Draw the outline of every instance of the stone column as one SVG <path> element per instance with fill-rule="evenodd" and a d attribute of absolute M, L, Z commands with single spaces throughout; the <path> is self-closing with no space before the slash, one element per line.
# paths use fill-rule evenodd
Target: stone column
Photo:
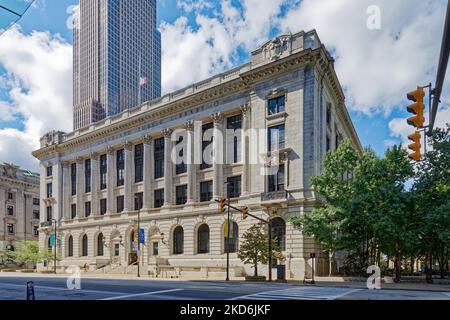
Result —
<path fill-rule="evenodd" d="M 70 163 L 66 161 L 62 163 L 63 171 L 63 201 L 64 219 L 67 220 L 71 220 L 71 206 L 72 200 L 71 191 L 70 170 Z"/>
<path fill-rule="evenodd" d="M 100 178 L 99 175 L 99 157 L 98 153 L 93 152 L 95 153 L 91 153 L 91 208 L 92 216 L 99 216 L 100 212 L 99 207 L 99 202 L 98 198 Z"/>
<path fill-rule="evenodd" d="M 133 197 L 131 190 L 132 186 L 132 172 L 133 160 L 132 153 L 133 147 L 132 143 L 126 141 L 124 144 L 125 159 L 124 174 L 124 212 L 128 212 L 134 210 L 133 202 L 134 204 Z"/>
<path fill-rule="evenodd" d="M 143 185 L 144 189 L 143 194 L 143 210 L 147 210 L 151 208 L 151 191 L 152 167 L 152 140 L 151 136 L 147 135 L 143 137 L 144 150 L 143 167 Z"/>
<path fill-rule="evenodd" d="M 249 142 L 250 136 L 246 136 L 249 132 L 247 131 L 251 129 L 250 122 L 250 116 L 251 110 L 249 104 L 244 104 L 246 105 L 241 106 L 242 116 L 242 139 L 241 143 L 242 149 L 241 148 L 242 156 L 243 169 L 242 180 L 242 195 L 246 195 L 250 192 L 249 188 L 250 170 L 250 165 L 249 152 L 250 146 Z"/>
<path fill-rule="evenodd" d="M 197 173 L 195 161 L 194 157 L 195 153 L 195 144 L 194 125 L 194 121 L 189 121 L 186 123 L 187 137 L 187 167 L 188 177 L 187 204 L 191 204 L 196 202 L 197 198 L 195 193 L 197 180 Z"/>
<path fill-rule="evenodd" d="M 164 207 L 172 205 L 172 194 L 173 174 L 172 170 L 173 170 L 171 155 L 172 149 L 172 144 L 171 137 L 173 130 L 169 129 L 164 129 L 162 132 L 165 138 L 164 149 L 164 178 L 165 182 L 164 195 Z"/>
<path fill-rule="evenodd" d="M 115 207 L 114 188 L 116 184 L 114 177 L 115 177 L 115 149 L 112 147 L 108 147 L 107 152 L 107 214 L 111 214 L 115 211 Z"/>
<path fill-rule="evenodd" d="M 223 192 L 224 181 L 223 180 L 223 165 L 224 161 L 223 142 L 224 138 L 223 127 L 223 122 L 224 118 L 221 113 L 212 114 L 212 118 L 214 122 L 213 145 L 213 166 L 214 170 L 213 191 L 213 199 L 216 199 L 224 195 Z"/>
<path fill-rule="evenodd" d="M 84 164 L 84 158 L 80 157 L 76 159 L 76 192 L 76 200 L 77 218 L 81 218 L 84 217 L 84 201 L 83 196 L 85 192 L 84 187 L 84 167 L 83 162 Z"/>

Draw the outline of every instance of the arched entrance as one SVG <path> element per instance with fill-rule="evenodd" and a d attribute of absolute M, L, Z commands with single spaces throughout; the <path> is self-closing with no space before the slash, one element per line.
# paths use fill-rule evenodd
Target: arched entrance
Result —
<path fill-rule="evenodd" d="M 138 260 L 138 234 L 136 230 L 134 229 L 132 230 L 131 230 L 128 243 L 129 245 L 129 249 L 128 247 L 129 252 L 128 263 L 129 265 L 136 264 Z"/>

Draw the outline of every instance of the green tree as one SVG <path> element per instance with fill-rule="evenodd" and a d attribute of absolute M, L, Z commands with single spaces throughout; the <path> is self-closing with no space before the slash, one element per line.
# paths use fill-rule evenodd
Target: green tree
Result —
<path fill-rule="evenodd" d="M 433 134 L 429 139 L 430 150 L 426 154 L 424 160 L 417 165 L 416 172 L 416 180 L 413 186 L 413 190 L 415 201 L 415 210 L 421 219 L 419 223 L 419 235 L 425 249 L 424 253 L 427 257 L 428 272 L 427 277 L 428 282 L 432 282 L 432 276 L 433 256 L 435 255 L 438 259 L 441 277 L 444 277 L 444 270 L 448 263 L 448 253 L 450 245 L 450 124 L 447 124 L 445 129 L 436 129 Z"/>
<path fill-rule="evenodd" d="M 238 252 L 238 256 L 244 263 L 253 265 L 254 269 L 254 276 L 258 277 L 258 263 L 267 264 L 269 259 L 268 227 L 265 223 L 261 222 L 254 225 L 245 232 L 243 236 L 243 241 Z M 280 250 L 278 242 L 274 236 L 272 242 L 272 258 L 275 262 L 276 259 L 285 260 Z"/>
<path fill-rule="evenodd" d="M 10 264 L 14 264 L 14 252 L 10 250 L 6 249 L 0 249 L 0 264 L 6 265 Z"/>
<path fill-rule="evenodd" d="M 17 265 L 22 266 L 27 264 L 31 264 L 35 265 L 42 261 L 43 257 L 37 241 L 18 241 L 16 244 L 16 250 L 14 253 L 14 260 Z"/>

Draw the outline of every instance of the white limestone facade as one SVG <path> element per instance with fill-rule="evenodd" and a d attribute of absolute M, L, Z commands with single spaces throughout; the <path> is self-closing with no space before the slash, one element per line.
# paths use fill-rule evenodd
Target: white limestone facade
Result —
<path fill-rule="evenodd" d="M 40 220 L 39 185 L 39 176 L 35 173 L 23 169 L 13 164 L 5 163 L 0 165 L 0 249 L 15 250 L 17 241 L 30 240 L 38 241 L 39 224 Z"/>
<path fill-rule="evenodd" d="M 356 149 L 361 150 L 360 143 L 345 106 L 344 95 L 333 67 L 333 61 L 314 31 L 279 36 L 252 53 L 251 60 L 244 65 L 151 101 L 72 133 L 51 132 L 41 139 L 41 148 L 32 154 L 41 161 L 41 221 L 40 246 L 47 247 L 53 227 L 50 220 L 56 219 L 60 244 L 57 249 L 62 260 L 58 262 L 59 269 L 73 265 L 84 266 L 95 272 L 109 272 L 115 270 L 132 270 L 139 252 L 141 272 L 154 275 L 166 272 L 181 275 L 195 272 L 203 275 L 222 274 L 226 265 L 224 226 L 226 216 L 218 210 L 217 198 L 230 196 L 232 205 L 239 207 L 247 206 L 252 214 L 265 219 L 271 219 L 285 255 L 286 275 L 287 279 L 302 279 L 311 273 L 310 253 L 316 252 L 316 270 L 319 274 L 328 272 L 327 256 L 315 242 L 292 227 L 289 217 L 310 213 L 318 200 L 309 182 L 312 175 L 320 173 L 326 152 L 333 149 L 344 139 L 350 139 Z M 253 269 L 239 260 L 236 252 L 243 235 L 257 221 L 250 217 L 243 221 L 240 212 L 231 212 L 232 219 L 235 223 L 230 259 L 232 276 L 253 275 Z M 145 234 L 145 242 L 138 253 L 136 236 L 138 221 Z M 53 166 L 53 175 L 49 178 L 44 174 L 49 166 Z M 172 150 L 185 143 L 182 155 Z M 184 158 L 185 168 L 171 160 Z M 260 274 L 267 274 L 267 267 L 260 266 Z M 45 188 L 51 183 L 52 193 L 48 195 Z M 213 161 L 202 164 L 210 154 Z M 238 128 L 234 135 L 230 128 Z"/>

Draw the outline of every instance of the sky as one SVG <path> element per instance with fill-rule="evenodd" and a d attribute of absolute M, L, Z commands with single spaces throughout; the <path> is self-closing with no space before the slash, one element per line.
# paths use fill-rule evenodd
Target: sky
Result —
<path fill-rule="evenodd" d="M 164 94 L 232 68 L 248 60 L 251 52 L 268 40 L 280 34 L 316 29 L 321 40 L 336 60 L 335 68 L 346 96 L 346 104 L 363 146 L 373 148 L 381 157 L 389 146 L 407 143 L 407 135 L 414 131 L 404 121 L 408 117 L 406 93 L 435 80 L 445 15 L 446 0 L 230 0 L 222 1 L 162 0 L 158 2 L 158 27 L 162 34 L 162 89 Z M 38 170 L 38 163 L 30 153 L 39 148 L 39 138 L 51 130 L 72 131 L 72 44 L 71 13 L 78 0 L 36 0 L 18 24 L 0 36 L 0 162 L 14 163 L 31 170 Z M 450 78 L 445 84 L 437 125 L 442 126 L 450 121 Z"/>

